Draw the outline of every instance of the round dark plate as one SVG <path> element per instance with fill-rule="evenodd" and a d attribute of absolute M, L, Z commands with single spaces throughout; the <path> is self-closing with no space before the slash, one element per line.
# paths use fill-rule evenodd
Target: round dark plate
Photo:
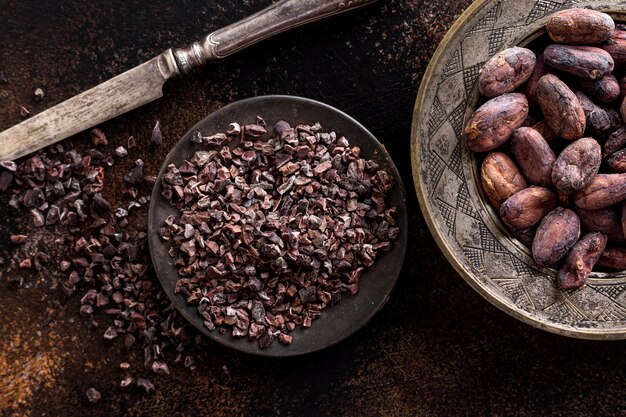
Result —
<path fill-rule="evenodd" d="M 378 312 L 388 299 L 400 272 L 405 254 L 407 235 L 406 195 L 399 173 L 386 150 L 367 129 L 348 115 L 328 105 L 305 98 L 289 96 L 261 96 L 232 103 L 211 114 L 191 128 L 169 153 L 161 168 L 152 196 L 149 213 L 148 241 L 153 264 L 162 287 L 180 313 L 201 332 L 221 344 L 241 351 L 262 356 L 281 357 L 299 355 L 319 350 L 339 342 L 361 328 Z M 231 122 L 254 123 L 257 115 L 263 117 L 269 128 L 282 119 L 293 125 L 318 122 L 324 127 L 348 138 L 351 145 L 360 147 L 365 158 L 374 160 L 396 179 L 396 184 L 388 195 L 387 207 L 396 206 L 398 210 L 397 222 L 401 233 L 388 252 L 380 254 L 373 266 L 364 271 L 360 280 L 359 291 L 355 296 L 346 296 L 336 305 L 327 307 L 309 329 L 299 327 L 292 331 L 293 343 L 287 347 L 275 341 L 267 349 L 261 349 L 256 341 L 219 334 L 217 330 L 210 332 L 204 325 L 194 306 L 189 306 L 182 295 L 173 293 L 179 275 L 168 252 L 169 244 L 158 236 L 158 231 L 166 217 L 171 214 L 177 215 L 179 210 L 170 206 L 161 195 L 161 177 L 170 163 L 179 164 L 198 150 L 204 149 L 203 145 L 190 141 L 192 132 L 199 131 L 206 135 L 225 131 Z"/>

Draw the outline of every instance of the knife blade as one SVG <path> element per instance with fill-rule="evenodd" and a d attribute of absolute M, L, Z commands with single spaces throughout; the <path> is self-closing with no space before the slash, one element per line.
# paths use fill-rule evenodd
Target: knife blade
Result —
<path fill-rule="evenodd" d="M 255 14 L 209 34 L 201 42 L 195 42 L 186 48 L 169 49 L 148 61 L 38 114 L 0 133 L 0 161 L 16 159 L 71 136 L 162 97 L 162 87 L 167 80 L 173 77 L 186 74 L 207 62 L 219 60 L 259 41 L 296 27 L 372 3 L 378 0 L 280 0 Z"/>

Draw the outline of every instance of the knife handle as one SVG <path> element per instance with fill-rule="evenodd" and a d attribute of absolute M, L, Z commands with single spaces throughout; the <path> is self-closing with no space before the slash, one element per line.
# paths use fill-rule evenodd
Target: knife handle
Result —
<path fill-rule="evenodd" d="M 195 42 L 187 48 L 179 48 L 173 49 L 174 58 L 181 74 L 186 74 L 194 68 L 211 61 L 217 61 L 262 40 L 299 26 L 344 12 L 376 1 L 378 0 L 281 0 L 248 17 L 209 34 L 201 42 Z"/>

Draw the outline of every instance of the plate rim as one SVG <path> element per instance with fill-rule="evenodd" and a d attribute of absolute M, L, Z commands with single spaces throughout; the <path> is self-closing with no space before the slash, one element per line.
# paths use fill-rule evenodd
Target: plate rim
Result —
<path fill-rule="evenodd" d="M 288 345 L 279 351 L 260 349 L 249 350 L 237 343 L 230 343 L 228 339 L 229 334 L 217 334 L 216 331 L 208 332 L 195 325 L 188 310 L 179 307 L 170 295 L 170 291 L 166 289 L 155 265 L 155 251 L 152 237 L 158 229 L 158 225 L 152 223 L 152 217 L 156 216 L 154 206 L 161 197 L 159 192 L 160 188 L 156 184 L 152 191 L 148 217 L 148 243 L 152 264 L 159 283 L 172 305 L 182 316 L 192 326 L 205 337 L 227 348 L 253 356 L 272 358 L 283 358 L 300 356 L 314 353 L 340 343 L 360 330 L 385 306 L 396 286 L 403 269 L 408 239 L 408 218 L 406 190 L 400 174 L 395 163 L 383 144 L 362 124 L 350 115 L 339 109 L 326 103 L 300 96 L 280 94 L 249 97 L 231 102 L 209 113 L 188 129 L 180 138 L 168 153 L 162 163 L 157 176 L 157 183 L 161 177 L 166 167 L 166 162 L 172 158 L 179 145 L 189 133 L 200 128 L 205 119 L 215 113 L 244 102 L 253 102 L 265 99 L 292 100 L 309 103 L 326 108 L 331 111 L 338 114 L 349 123 L 364 131 L 384 153 L 383 158 L 388 161 L 394 177 L 397 181 L 396 186 L 399 192 L 399 198 L 402 208 L 399 212 L 406 227 L 400 230 L 400 235 L 396 241 L 399 247 L 395 248 L 400 252 L 401 265 L 391 284 L 389 291 L 381 297 L 376 308 L 364 317 L 360 325 L 354 327 L 331 343 L 314 345 L 309 349 L 297 351 L 290 350 Z M 256 340 L 249 343 L 256 346 Z M 358 297 L 359 294 L 350 297 Z M 177 295 L 172 291 L 173 296 Z"/>

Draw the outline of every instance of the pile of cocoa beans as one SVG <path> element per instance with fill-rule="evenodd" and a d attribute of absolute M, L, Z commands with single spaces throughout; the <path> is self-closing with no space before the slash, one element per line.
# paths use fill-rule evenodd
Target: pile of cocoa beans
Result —
<path fill-rule="evenodd" d="M 574 289 L 584 285 L 595 266 L 616 270 L 626 269 L 626 68 L 626 26 L 617 25 L 608 14 L 586 9 L 568 9 L 553 14 L 547 22 L 546 29 L 551 41 L 547 46 L 533 50 L 519 47 L 509 48 L 494 55 L 482 68 L 478 78 L 479 90 L 486 100 L 471 116 L 465 127 L 467 146 L 472 152 L 485 153 L 481 168 L 482 185 L 486 196 L 514 237 L 531 248 L 533 258 L 539 266 L 558 268 L 558 285 L 564 289 Z"/>

